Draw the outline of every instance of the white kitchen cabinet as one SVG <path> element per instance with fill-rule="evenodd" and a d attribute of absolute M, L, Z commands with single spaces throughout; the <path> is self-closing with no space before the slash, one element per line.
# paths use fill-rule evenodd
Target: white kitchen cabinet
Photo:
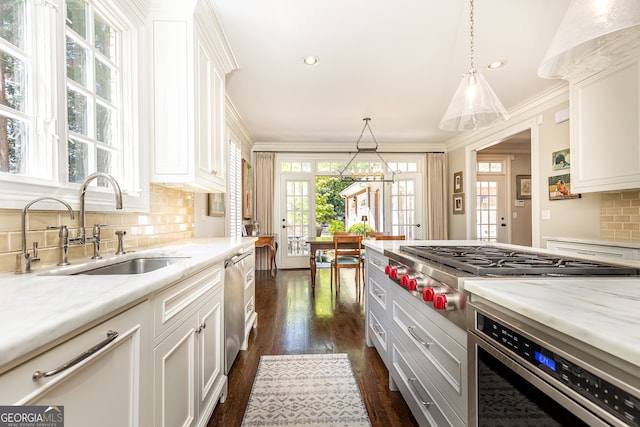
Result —
<path fill-rule="evenodd" d="M 636 57 L 581 80 L 572 81 L 570 85 L 571 101 L 571 189 L 573 193 L 607 191 L 640 188 L 640 59 Z"/>
<path fill-rule="evenodd" d="M 567 253 L 572 255 L 611 259 L 626 260 L 632 260 L 636 261 L 640 260 L 640 249 L 611 245 L 561 240 L 547 240 L 547 249 L 554 250 Z"/>
<path fill-rule="evenodd" d="M 166 289 L 153 297 L 155 331 L 153 357 L 154 425 L 205 426 L 219 399 L 223 400 L 227 390 L 227 378 L 223 372 L 224 361 L 223 298 L 223 264 L 219 263 Z"/>
<path fill-rule="evenodd" d="M 388 306 L 390 298 L 388 296 L 389 278 L 384 274 L 384 267 L 388 264 L 388 260 L 385 256 L 367 248 L 367 273 L 366 298 L 367 315 L 365 320 L 366 332 L 366 341 L 368 346 L 375 346 L 380 356 L 387 366 L 389 365 L 389 349 L 388 345 L 389 337 L 389 321 Z"/>
<path fill-rule="evenodd" d="M 245 252 L 249 251 L 253 253 L 243 260 L 243 267 L 245 275 L 244 292 L 245 329 L 243 342 L 240 348 L 242 350 L 247 350 L 248 346 L 248 341 L 251 329 L 257 327 L 258 316 L 255 310 L 255 246 L 251 246 L 244 249 Z"/>
<path fill-rule="evenodd" d="M 0 376 L 0 405 L 55 405 L 64 406 L 64 425 L 68 427 L 103 426 L 140 426 L 151 425 L 151 390 L 147 381 L 149 377 L 150 337 L 149 303 L 145 301 L 71 338 Z M 88 350 L 92 354 L 74 365 L 63 366 Z M 34 380 L 35 372 L 51 374 Z M 117 333 L 116 337 L 107 338 L 112 331 Z M 52 373 L 57 367 L 62 367 L 57 374 Z"/>
<path fill-rule="evenodd" d="M 214 10 L 211 0 L 176 2 L 164 0 L 151 0 L 148 26 L 152 45 L 151 58 L 153 83 L 152 88 L 152 154 L 151 182 L 180 186 L 195 191 L 215 191 L 226 192 L 225 83 L 225 75 L 238 67 Z"/>

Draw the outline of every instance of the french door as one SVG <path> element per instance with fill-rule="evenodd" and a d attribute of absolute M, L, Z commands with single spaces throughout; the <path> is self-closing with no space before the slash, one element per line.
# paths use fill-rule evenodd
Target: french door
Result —
<path fill-rule="evenodd" d="M 422 239 L 424 229 L 421 223 L 423 217 L 422 206 L 423 195 L 422 184 L 422 175 L 417 173 L 403 173 L 396 176 L 394 183 L 387 183 L 386 192 L 389 196 L 385 202 L 390 206 L 389 211 L 389 215 L 385 215 L 385 224 L 384 231 L 388 231 L 392 234 L 397 235 L 405 235 L 407 240 Z"/>
<path fill-rule="evenodd" d="M 476 227 L 477 239 L 488 242 L 510 243 L 509 222 L 507 215 L 506 200 L 507 202 L 506 185 L 506 180 L 504 175 L 489 174 L 478 174 L 476 184 L 477 210 L 476 214 L 477 218 Z"/>
<path fill-rule="evenodd" d="M 309 239 L 315 229 L 315 176 L 307 176 L 299 174 L 281 174 L 280 221 L 279 240 L 280 268 L 309 268 L 309 249 L 305 242 Z"/>

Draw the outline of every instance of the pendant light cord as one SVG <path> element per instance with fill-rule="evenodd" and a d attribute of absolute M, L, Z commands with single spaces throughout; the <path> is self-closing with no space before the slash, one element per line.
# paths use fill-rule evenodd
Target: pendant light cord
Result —
<path fill-rule="evenodd" d="M 470 58 L 471 70 L 469 70 L 473 72 L 475 71 L 474 62 L 474 0 L 470 0 Z"/>

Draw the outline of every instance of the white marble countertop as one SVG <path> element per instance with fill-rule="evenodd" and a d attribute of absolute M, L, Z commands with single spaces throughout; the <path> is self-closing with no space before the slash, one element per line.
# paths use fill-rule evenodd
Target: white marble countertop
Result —
<path fill-rule="evenodd" d="M 557 278 L 556 279 L 476 280 L 466 280 L 464 286 L 466 291 L 484 299 L 534 320 L 551 328 L 613 355 L 640 367 L 640 278 L 583 278 L 579 279 Z"/>
<path fill-rule="evenodd" d="M 67 267 L 43 266 L 35 265 L 33 273 L 22 275 L 10 273 L 0 274 L 0 372 L 4 371 L 3 366 L 36 350 L 92 322 L 107 316 L 130 304 L 143 300 L 153 293 L 209 265 L 222 260 L 231 253 L 254 242 L 255 236 L 240 239 L 220 238 L 190 240 L 186 243 L 142 250 L 122 255 L 105 256 L 102 260 L 84 260 Z M 53 275 L 57 273 L 73 272 L 91 267 L 96 267 L 145 256 L 185 257 L 185 259 L 164 268 L 144 274 L 99 276 L 75 275 Z"/>
<path fill-rule="evenodd" d="M 550 241 L 573 243 L 587 244 L 592 245 L 607 246 L 625 248 L 636 249 L 640 249 L 640 243 L 636 243 L 632 242 L 611 240 L 589 239 L 579 238 L 565 237 L 547 236 L 543 236 L 543 240 Z"/>

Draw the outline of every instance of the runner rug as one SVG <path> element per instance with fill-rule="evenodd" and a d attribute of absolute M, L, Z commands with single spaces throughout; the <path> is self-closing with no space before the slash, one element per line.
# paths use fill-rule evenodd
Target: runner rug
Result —
<path fill-rule="evenodd" d="M 371 426 L 370 421 L 347 354 L 296 355 L 262 356 L 260 362 L 242 424 L 244 426 Z"/>

